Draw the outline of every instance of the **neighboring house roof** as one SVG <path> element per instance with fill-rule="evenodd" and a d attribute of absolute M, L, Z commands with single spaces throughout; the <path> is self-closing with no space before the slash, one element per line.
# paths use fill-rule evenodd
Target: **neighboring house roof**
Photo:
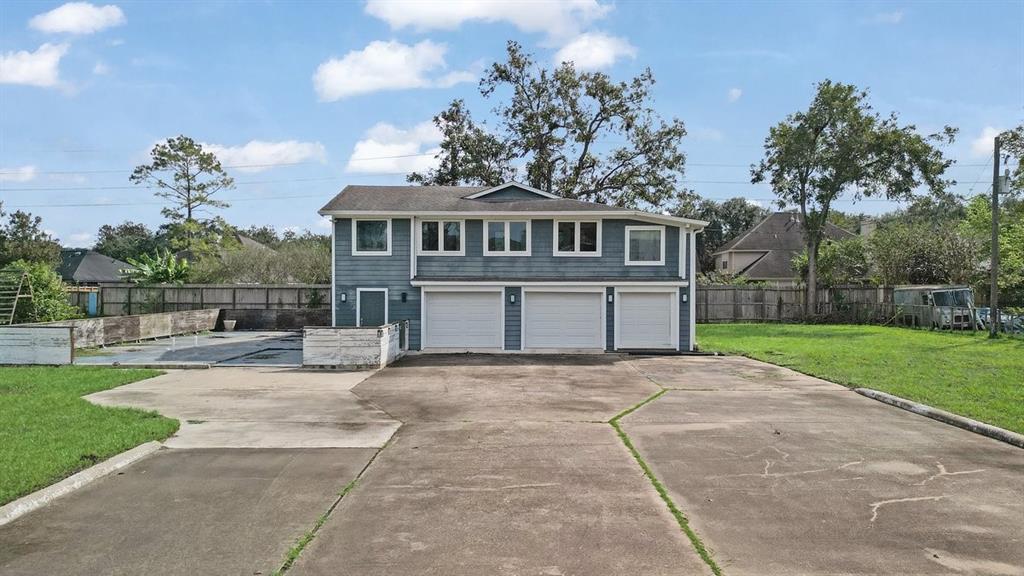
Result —
<path fill-rule="evenodd" d="M 508 183 L 493 188 L 464 186 L 374 186 L 352 185 L 347 186 L 318 212 L 323 215 L 357 216 L 361 213 L 376 214 L 397 214 L 428 215 L 432 213 L 501 214 L 525 212 L 546 213 L 591 213 L 596 216 L 619 216 L 624 218 L 636 216 L 687 224 L 700 228 L 708 224 L 702 221 L 668 216 L 596 203 L 556 197 L 520 184 Z M 514 187 L 520 192 L 531 193 L 537 199 L 527 199 L 530 195 L 501 196 L 497 199 L 488 199 L 487 195 L 494 192 L 505 191 Z"/>
<path fill-rule="evenodd" d="M 752 252 L 765 252 L 762 256 L 737 274 L 742 274 L 752 279 L 768 279 L 791 278 L 797 275 L 792 266 L 792 259 L 805 248 L 801 215 L 796 213 L 780 212 L 768 216 L 752 228 L 729 241 L 717 250 L 714 255 L 735 251 Z M 836 241 L 854 237 L 854 234 L 827 222 L 824 233 L 825 238 Z"/>
<path fill-rule="evenodd" d="M 61 262 L 58 271 L 65 282 L 78 283 L 110 283 L 123 281 L 121 270 L 133 268 L 130 264 L 104 255 L 89 249 L 61 249 Z"/>
<path fill-rule="evenodd" d="M 239 233 L 235 233 L 235 238 L 243 248 L 264 249 L 273 251 L 273 249 L 266 245 L 250 237 Z"/>

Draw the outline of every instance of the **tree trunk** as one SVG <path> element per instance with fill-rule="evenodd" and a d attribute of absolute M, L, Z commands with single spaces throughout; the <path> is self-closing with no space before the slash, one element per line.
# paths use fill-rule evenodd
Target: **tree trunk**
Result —
<path fill-rule="evenodd" d="M 818 309 L 817 302 L 817 259 L 819 246 L 817 242 L 812 242 L 807 245 L 808 261 L 807 280 L 805 298 L 805 317 L 810 317 L 817 314 Z"/>

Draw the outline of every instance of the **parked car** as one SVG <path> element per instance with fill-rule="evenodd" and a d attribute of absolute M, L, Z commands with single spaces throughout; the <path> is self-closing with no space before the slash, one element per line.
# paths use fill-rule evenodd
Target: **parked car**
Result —
<path fill-rule="evenodd" d="M 1000 320 L 1001 330 L 1004 332 L 1020 334 L 1024 334 L 1024 314 L 1020 315 L 1014 315 L 1002 310 L 1000 313 Z M 977 314 L 982 325 L 987 329 L 989 325 L 991 316 L 991 309 L 988 307 L 977 308 Z"/>

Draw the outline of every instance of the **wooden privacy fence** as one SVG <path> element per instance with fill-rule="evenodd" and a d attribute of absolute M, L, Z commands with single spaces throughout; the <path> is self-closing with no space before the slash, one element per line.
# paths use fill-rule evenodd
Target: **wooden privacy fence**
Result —
<path fill-rule="evenodd" d="M 697 322 L 779 322 L 804 320 L 805 293 L 803 287 L 717 286 L 698 286 L 696 293 Z M 859 314 L 867 316 L 882 315 L 892 310 L 892 287 L 843 286 L 829 289 L 823 288 L 818 291 L 819 311 L 825 315 L 855 311 Z M 874 318 L 865 317 L 862 321 L 870 321 Z"/>
<path fill-rule="evenodd" d="M 330 285 L 287 284 L 279 285 L 194 284 L 143 286 L 129 284 L 100 285 L 97 303 L 97 311 L 99 316 L 112 316 L 195 310 L 214 308 L 241 310 L 313 309 L 330 309 Z M 86 311 L 88 292 L 69 292 L 68 296 L 71 303 Z"/>

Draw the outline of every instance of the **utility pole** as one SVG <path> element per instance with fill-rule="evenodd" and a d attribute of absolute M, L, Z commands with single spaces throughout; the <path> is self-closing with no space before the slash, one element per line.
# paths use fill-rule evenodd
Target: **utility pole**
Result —
<path fill-rule="evenodd" d="M 990 271 L 990 321 L 989 338 L 997 338 L 999 329 L 998 294 L 999 244 L 999 205 L 1000 179 L 1000 137 L 996 135 L 994 142 L 992 199 L 991 204 L 992 216 Z"/>

